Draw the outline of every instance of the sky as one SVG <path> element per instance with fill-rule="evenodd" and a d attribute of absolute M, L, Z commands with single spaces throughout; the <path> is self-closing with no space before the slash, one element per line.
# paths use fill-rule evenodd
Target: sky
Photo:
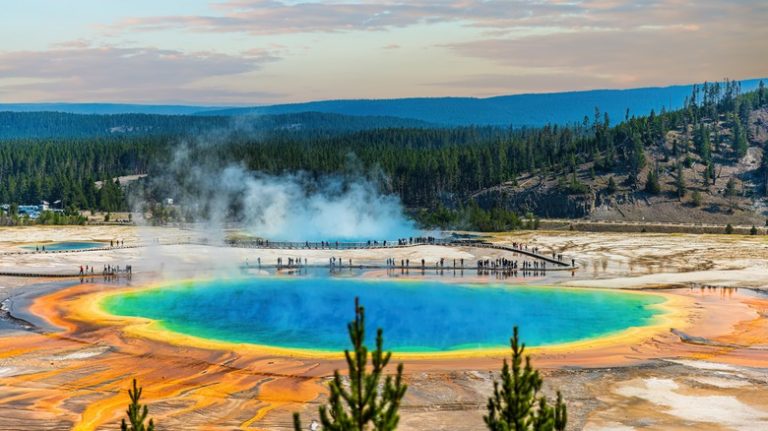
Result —
<path fill-rule="evenodd" d="M 551 92 L 605 88 L 630 88 L 768 76 L 768 0 L 659 0 L 637 1 L 611 0 L 328 0 L 6 0 L 0 3 L 0 103 L 37 102 L 109 102 L 154 104 L 253 105 L 330 99 L 459 96 L 483 97 L 506 94 Z"/>

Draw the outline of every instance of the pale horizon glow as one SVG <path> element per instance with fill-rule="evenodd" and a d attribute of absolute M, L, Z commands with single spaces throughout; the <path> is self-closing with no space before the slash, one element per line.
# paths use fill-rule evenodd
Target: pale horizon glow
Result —
<path fill-rule="evenodd" d="M 724 79 L 748 79 L 768 76 L 768 3 L 761 0 L 745 0 L 736 2 L 669 0 L 626 1 L 622 0 L 415 0 L 405 1 L 383 0 L 152 0 L 27 0 L 4 5 L 0 28 L 0 103 L 77 102 L 235 106 L 301 102 L 314 100 L 460 96 L 483 97 L 512 94 L 665 86 Z"/>

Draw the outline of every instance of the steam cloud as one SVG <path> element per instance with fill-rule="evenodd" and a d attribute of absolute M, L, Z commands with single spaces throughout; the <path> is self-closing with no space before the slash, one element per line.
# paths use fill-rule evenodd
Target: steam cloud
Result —
<path fill-rule="evenodd" d="M 212 200 L 204 205 L 214 209 L 238 208 L 241 213 L 239 221 L 243 229 L 252 234 L 267 238 L 292 241 L 350 239 L 391 239 L 412 235 L 414 224 L 405 218 L 398 198 L 380 194 L 374 184 L 366 179 L 358 178 L 353 181 L 337 176 L 313 180 L 302 174 L 275 176 L 249 172 L 238 166 L 229 166 L 218 176 L 215 183 L 204 184 L 213 188 L 204 192 Z M 224 225 L 226 213 L 209 210 L 209 220 L 216 225 Z"/>
<path fill-rule="evenodd" d="M 413 222 L 405 216 L 399 197 L 382 193 L 377 182 L 361 174 L 339 174 L 317 178 L 305 173 L 274 175 L 250 171 L 239 165 L 222 165 L 215 163 L 200 163 L 195 157 L 189 147 L 185 146 L 178 150 L 165 175 L 152 179 L 154 186 L 176 200 L 184 216 L 203 224 L 209 233 L 221 232 L 234 221 L 238 228 L 252 235 L 273 240 L 299 241 L 368 240 L 388 240 L 415 235 L 416 230 Z"/>

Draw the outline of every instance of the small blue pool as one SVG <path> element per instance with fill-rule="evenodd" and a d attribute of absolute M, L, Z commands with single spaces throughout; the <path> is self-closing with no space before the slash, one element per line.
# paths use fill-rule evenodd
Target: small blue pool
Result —
<path fill-rule="evenodd" d="M 64 241 L 66 242 L 44 243 L 27 245 L 20 247 L 26 250 L 37 251 L 42 251 L 44 246 L 46 251 L 67 251 L 105 247 L 105 243 L 93 241 Z"/>

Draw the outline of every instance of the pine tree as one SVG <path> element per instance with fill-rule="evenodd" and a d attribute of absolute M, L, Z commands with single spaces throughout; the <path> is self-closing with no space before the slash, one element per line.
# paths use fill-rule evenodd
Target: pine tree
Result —
<path fill-rule="evenodd" d="M 768 145 L 764 145 L 759 171 L 762 179 L 762 184 L 764 193 L 768 194 Z"/>
<path fill-rule="evenodd" d="M 678 198 L 684 197 L 686 193 L 686 186 L 685 179 L 682 167 L 682 165 L 678 163 L 677 166 L 676 190 L 677 192 Z"/>
<path fill-rule="evenodd" d="M 645 191 L 650 194 L 655 195 L 661 192 L 661 188 L 658 176 L 654 169 L 648 170 L 647 178 L 645 186 Z"/>
<path fill-rule="evenodd" d="M 732 145 L 733 143 L 733 149 L 736 155 L 739 159 L 745 156 L 747 152 L 748 146 L 746 135 L 744 129 L 740 120 L 738 116 L 734 115 L 732 117 L 733 128 L 732 132 L 733 136 Z"/>
<path fill-rule="evenodd" d="M 557 401 L 553 407 L 548 406 L 545 396 L 539 394 L 543 381 L 538 372 L 531 365 L 530 356 L 524 356 L 525 344 L 520 344 L 518 328 L 514 327 L 511 343 L 512 353 L 511 367 L 505 358 L 501 374 L 501 385 L 498 381 L 494 381 L 494 393 L 488 402 L 488 415 L 483 418 L 490 431 L 564 431 L 567 421 L 567 410 L 560 393 L 557 394 Z M 523 357 L 526 363 L 523 366 Z"/>
<path fill-rule="evenodd" d="M 630 170 L 629 171 L 629 178 L 630 182 L 633 186 L 637 186 L 638 182 L 638 175 L 640 171 L 645 165 L 645 158 L 643 141 L 638 134 L 633 134 L 631 141 L 629 163 Z"/>
<path fill-rule="evenodd" d="M 697 130 L 696 134 L 694 138 L 694 142 L 697 152 L 705 164 L 709 163 L 711 159 L 711 150 L 710 133 L 708 128 L 702 124 L 700 124 Z"/>
<path fill-rule="evenodd" d="M 707 167 L 706 169 L 707 173 L 707 177 L 712 180 L 712 185 L 715 185 L 715 181 L 716 177 L 714 164 L 710 163 Z M 708 186 L 709 184 L 705 185 Z"/>
<path fill-rule="evenodd" d="M 152 419 L 150 419 L 148 425 L 144 425 L 148 415 L 148 406 L 140 404 L 140 400 L 142 392 L 142 388 L 137 387 L 137 383 L 136 379 L 133 379 L 133 390 L 129 389 L 128 391 L 131 402 L 126 413 L 130 422 L 130 426 L 126 423 L 125 419 L 122 419 L 121 427 L 121 431 L 154 431 L 154 424 Z"/>
<path fill-rule="evenodd" d="M 710 181 L 710 169 L 708 164 L 702 172 L 702 184 L 704 188 L 708 188 Z"/>
<path fill-rule="evenodd" d="M 399 421 L 398 409 L 408 386 L 402 382 L 403 365 L 399 363 L 395 377 L 387 376 L 382 386 L 380 383 L 383 372 L 391 357 L 391 352 L 383 352 L 383 330 L 378 328 L 376 342 L 376 349 L 371 355 L 372 368 L 368 372 L 368 348 L 364 345 L 365 337 L 365 318 L 364 309 L 355 298 L 355 320 L 348 324 L 349 336 L 355 351 L 344 350 L 348 368 L 349 384 L 345 383 L 337 369 L 334 374 L 334 379 L 329 383 L 330 391 L 328 405 L 318 408 L 323 429 L 329 431 L 388 431 L 395 430 Z M 301 424 L 299 414 L 294 413 L 294 430 L 301 431 Z"/>

